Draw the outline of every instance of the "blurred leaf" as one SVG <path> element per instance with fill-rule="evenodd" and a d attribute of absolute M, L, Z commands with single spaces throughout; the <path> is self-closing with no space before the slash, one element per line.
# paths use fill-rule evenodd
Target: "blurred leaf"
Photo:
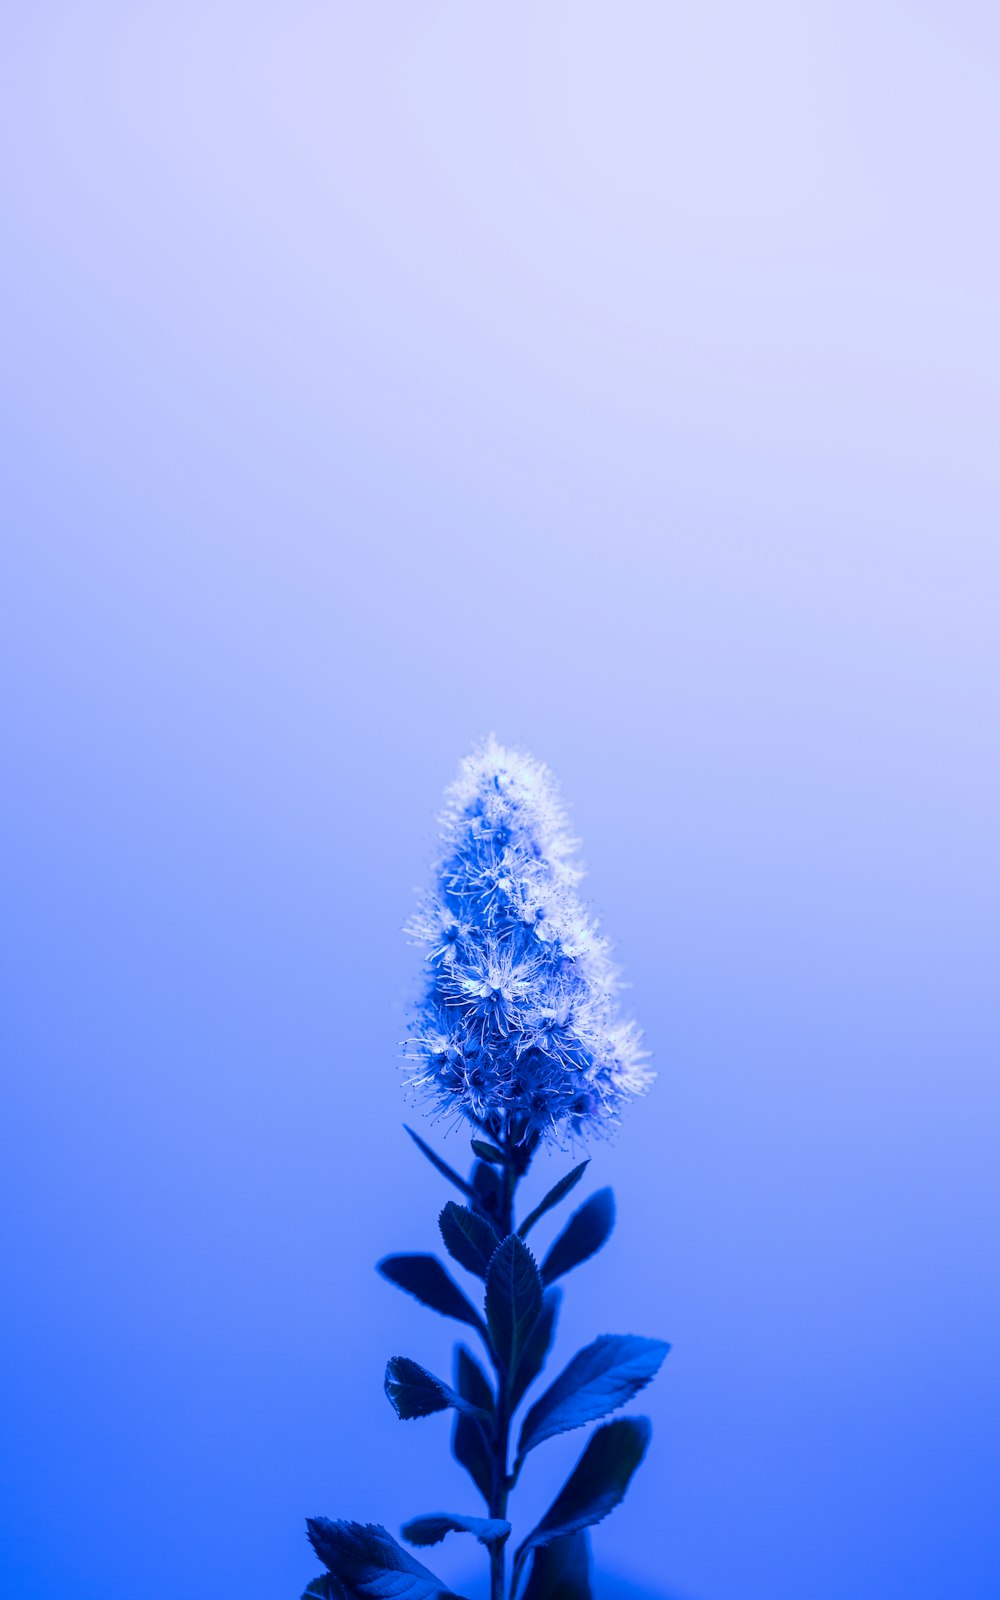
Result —
<path fill-rule="evenodd" d="M 604 1335 L 576 1354 L 563 1372 L 529 1410 L 521 1430 L 517 1455 L 522 1456 L 549 1438 L 599 1419 L 632 1399 L 656 1374 L 669 1349 L 663 1341 L 637 1336 Z"/>
<path fill-rule="evenodd" d="M 445 1206 L 439 1216 L 439 1226 L 443 1241 L 450 1255 L 468 1270 L 481 1278 L 486 1279 L 490 1258 L 497 1247 L 498 1239 L 492 1224 L 476 1212 L 451 1200 Z"/>
<path fill-rule="evenodd" d="M 524 1137 L 520 1143 L 514 1146 L 511 1155 L 515 1171 L 519 1178 L 524 1176 L 529 1168 L 533 1157 L 541 1141 L 541 1134 L 539 1130 L 534 1129 Z"/>
<path fill-rule="evenodd" d="M 596 1253 L 606 1242 L 613 1228 L 615 1219 L 615 1203 L 611 1188 L 603 1188 L 590 1197 L 573 1215 L 550 1249 L 542 1265 L 541 1273 L 544 1283 L 549 1284 Z"/>
<path fill-rule="evenodd" d="M 404 1124 L 404 1128 L 418 1148 L 438 1171 L 465 1194 L 471 1196 L 473 1192 L 471 1185 L 464 1179 L 437 1154 L 412 1128 Z"/>
<path fill-rule="evenodd" d="M 419 1546 L 428 1546 L 440 1542 L 448 1532 L 466 1532 L 471 1534 L 480 1542 L 487 1546 L 502 1543 L 510 1536 L 511 1523 L 497 1519 L 485 1519 L 445 1513 L 436 1513 L 418 1517 L 405 1524 L 401 1530 L 404 1538 Z"/>
<path fill-rule="evenodd" d="M 522 1238 L 526 1238 L 529 1232 L 538 1220 L 570 1193 L 580 1180 L 589 1164 L 589 1158 L 579 1164 L 556 1183 L 524 1221 L 517 1231 Z"/>
<path fill-rule="evenodd" d="M 458 1344 L 455 1349 L 455 1363 L 456 1387 L 460 1396 L 471 1404 L 474 1408 L 492 1416 L 494 1405 L 494 1398 L 491 1384 L 477 1361 L 464 1345 Z"/>
<path fill-rule="evenodd" d="M 400 1419 L 408 1420 L 433 1414 L 450 1407 L 460 1411 L 488 1418 L 489 1412 L 479 1412 L 476 1407 L 417 1363 L 405 1357 L 392 1357 L 387 1364 L 384 1385 L 386 1394 Z"/>
<path fill-rule="evenodd" d="M 491 1502 L 493 1483 L 493 1459 L 490 1438 L 491 1430 L 474 1417 L 461 1412 L 456 1419 L 452 1437 L 452 1453 L 469 1474 L 488 1506 Z M 459 1394 L 473 1406 L 492 1413 L 493 1405 L 492 1389 L 479 1364 L 465 1347 L 459 1343 L 455 1353 L 455 1382 Z"/>
<path fill-rule="evenodd" d="M 462 1600 L 396 1542 L 381 1525 L 315 1518 L 307 1521 L 309 1536 L 316 1553 L 353 1600 L 442 1600 Z"/>
<path fill-rule="evenodd" d="M 485 1216 L 499 1228 L 503 1204 L 503 1187 L 501 1179 L 492 1165 L 483 1161 L 477 1161 L 473 1168 L 472 1179 L 472 1188 L 476 1203 Z"/>
<path fill-rule="evenodd" d="M 534 1551 L 531 1571 L 521 1600 L 593 1600 L 591 1581 L 589 1542 L 587 1532 L 582 1530 L 570 1535 L 556 1539 Z"/>
<path fill-rule="evenodd" d="M 471 1146 L 475 1155 L 486 1162 L 501 1166 L 506 1162 L 503 1153 L 491 1144 L 479 1139 L 472 1139 Z"/>
<path fill-rule="evenodd" d="M 577 1465 L 545 1516 L 518 1549 L 514 1566 L 516 1576 L 528 1553 L 533 1549 L 597 1523 L 620 1503 L 632 1477 L 647 1450 L 651 1429 L 646 1418 L 626 1418 L 605 1424 L 592 1435 Z"/>
<path fill-rule="evenodd" d="M 554 1333 L 557 1314 L 561 1298 L 561 1290 L 554 1287 L 545 1290 L 542 1299 L 542 1307 L 533 1330 L 524 1348 L 516 1373 L 510 1386 L 510 1404 L 512 1410 L 516 1409 L 527 1390 L 541 1372 L 550 1349 Z"/>
<path fill-rule="evenodd" d="M 482 1318 L 436 1257 L 421 1253 L 391 1255 L 377 1264 L 377 1269 L 383 1277 L 417 1298 L 421 1303 L 442 1314 L 476 1327 L 481 1332 L 485 1332 Z"/>
<path fill-rule="evenodd" d="M 492 1500 L 493 1478 L 493 1461 L 490 1447 L 481 1424 L 472 1417 L 460 1412 L 456 1419 L 452 1437 L 452 1452 L 457 1462 L 466 1470 L 488 1506 Z"/>
<path fill-rule="evenodd" d="M 516 1234 L 510 1234 L 496 1249 L 490 1262 L 486 1282 L 486 1318 L 496 1357 L 507 1374 L 515 1373 L 523 1351 L 535 1326 L 542 1305 L 542 1285 L 533 1255 Z"/>
<path fill-rule="evenodd" d="M 331 1574 L 324 1574 L 312 1582 L 303 1593 L 302 1600 L 312 1600 L 314 1596 L 319 1600 L 350 1600 L 344 1589 Z"/>

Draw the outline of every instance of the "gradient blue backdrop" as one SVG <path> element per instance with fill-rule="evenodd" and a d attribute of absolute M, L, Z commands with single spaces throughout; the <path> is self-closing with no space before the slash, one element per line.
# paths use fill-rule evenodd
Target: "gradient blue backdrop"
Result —
<path fill-rule="evenodd" d="M 440 792 L 461 752 L 490 728 L 555 766 L 585 841 L 590 891 L 620 949 L 662 1078 L 593 1173 L 620 1191 L 617 1245 L 579 1274 L 559 1350 L 608 1327 L 665 1335 L 675 1348 L 650 1400 L 655 1446 L 626 1506 L 598 1534 L 603 1568 L 645 1593 L 691 1600 L 993 1600 L 1000 1593 L 997 1224 L 998 411 L 1000 16 L 978 3 L 515 3 L 301 0 L 7 0 L 1 19 L 5 751 L 1 1594 L 15 1600 L 292 1600 L 315 1568 L 301 1529 L 309 1511 L 387 1520 L 466 1499 L 440 1420 L 402 1428 L 379 1392 L 388 1352 L 443 1363 L 451 1332 L 375 1279 L 374 1257 L 430 1244 L 441 1187 L 405 1141 L 395 1053 L 417 959 L 398 933 L 426 867 Z M 538 1507 L 579 1443 L 538 1455 L 524 1497 Z M 478 1563 L 459 1541 L 437 1563 L 457 1583 Z"/>

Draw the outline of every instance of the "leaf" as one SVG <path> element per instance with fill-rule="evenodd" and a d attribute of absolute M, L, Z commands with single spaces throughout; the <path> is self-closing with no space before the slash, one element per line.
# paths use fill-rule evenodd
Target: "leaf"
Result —
<path fill-rule="evenodd" d="M 404 1525 L 401 1531 L 405 1540 L 419 1546 L 428 1546 L 440 1542 L 448 1532 L 468 1532 L 484 1545 L 502 1544 L 509 1536 L 511 1531 L 511 1523 L 497 1519 L 485 1519 L 445 1513 L 429 1514 L 413 1519 Z"/>
<path fill-rule="evenodd" d="M 542 1305 L 542 1285 L 534 1258 L 517 1234 L 511 1234 L 497 1247 L 490 1261 L 486 1283 L 486 1318 L 495 1354 L 508 1376 L 516 1371 L 520 1358 L 537 1320 Z"/>
<path fill-rule="evenodd" d="M 452 1437 L 452 1452 L 456 1460 L 467 1472 L 489 1507 L 492 1499 L 493 1481 L 493 1461 L 492 1454 L 481 1424 L 470 1416 L 460 1413 L 456 1419 Z"/>
<path fill-rule="evenodd" d="M 473 1193 L 471 1185 L 464 1179 L 437 1154 L 412 1128 L 404 1124 L 404 1128 L 418 1148 L 438 1171 L 465 1194 L 471 1197 Z"/>
<path fill-rule="evenodd" d="M 488 1506 L 492 1498 L 494 1464 L 488 1429 L 469 1413 L 460 1413 L 456 1419 L 452 1440 L 452 1453 L 469 1474 Z M 458 1393 L 474 1407 L 492 1412 L 493 1398 L 491 1387 L 479 1364 L 461 1343 L 455 1349 L 455 1382 Z"/>
<path fill-rule="evenodd" d="M 651 1430 L 648 1418 L 625 1418 L 605 1424 L 592 1435 L 576 1467 L 542 1520 L 517 1550 L 514 1566 L 515 1577 L 530 1550 L 599 1522 L 619 1504 L 647 1449 Z"/>
<path fill-rule="evenodd" d="M 518 1368 L 510 1387 L 510 1409 L 515 1409 L 544 1366 L 553 1338 L 556 1318 L 561 1297 L 561 1290 L 553 1287 L 544 1291 L 541 1309 L 533 1331 L 524 1348 Z"/>
<path fill-rule="evenodd" d="M 401 1420 L 408 1420 L 433 1414 L 451 1407 L 457 1410 L 488 1419 L 489 1411 L 479 1409 L 417 1363 L 406 1357 L 392 1357 L 387 1363 L 384 1386 L 387 1397 Z"/>
<path fill-rule="evenodd" d="M 519 1227 L 518 1232 L 522 1238 L 526 1238 L 529 1232 L 539 1219 L 563 1199 L 579 1182 L 589 1164 L 589 1157 L 575 1167 L 554 1185 Z"/>
<path fill-rule="evenodd" d="M 530 1409 L 522 1426 L 517 1455 L 522 1457 L 545 1440 L 603 1417 L 632 1399 L 656 1374 L 669 1349 L 665 1342 L 638 1336 L 601 1336 L 576 1354 L 562 1373 Z"/>
<path fill-rule="evenodd" d="M 497 1246 L 498 1240 L 494 1227 L 479 1214 L 450 1200 L 439 1215 L 439 1228 L 445 1245 L 450 1255 L 469 1271 L 483 1279 L 486 1277 L 490 1259 Z"/>
<path fill-rule="evenodd" d="M 302 1600 L 312 1600 L 315 1596 L 320 1600 L 349 1600 L 344 1589 L 331 1574 L 324 1574 L 309 1584 L 302 1596 Z"/>
<path fill-rule="evenodd" d="M 484 1332 L 482 1318 L 436 1257 L 428 1254 L 412 1253 L 387 1256 L 377 1264 L 377 1269 L 384 1278 L 411 1294 L 423 1304 L 440 1313 L 466 1323 Z"/>
<path fill-rule="evenodd" d="M 503 1189 L 501 1180 L 495 1169 L 488 1163 L 478 1160 L 473 1168 L 472 1179 L 472 1188 L 475 1201 L 484 1216 L 499 1228 L 503 1204 Z"/>
<path fill-rule="evenodd" d="M 593 1600 L 589 1543 L 586 1531 L 582 1530 L 570 1535 L 556 1539 L 534 1551 L 531 1571 L 521 1600 Z"/>
<path fill-rule="evenodd" d="M 477 1139 L 471 1139 L 471 1147 L 475 1155 L 484 1161 L 496 1165 L 504 1165 L 506 1159 L 502 1152 L 488 1142 Z"/>
<path fill-rule="evenodd" d="M 398 1544 L 381 1525 L 315 1518 L 307 1521 L 309 1536 L 317 1555 L 353 1600 L 461 1600 Z"/>
<path fill-rule="evenodd" d="M 541 1268 L 542 1282 L 549 1284 L 590 1257 L 604 1245 L 613 1229 L 615 1217 L 615 1203 L 611 1188 L 603 1188 L 590 1197 L 573 1215 L 548 1252 Z"/>
<path fill-rule="evenodd" d="M 492 1388 L 480 1365 L 464 1345 L 458 1344 L 455 1349 L 456 1387 L 461 1397 L 470 1403 L 472 1407 L 492 1417 L 494 1406 L 494 1400 Z"/>

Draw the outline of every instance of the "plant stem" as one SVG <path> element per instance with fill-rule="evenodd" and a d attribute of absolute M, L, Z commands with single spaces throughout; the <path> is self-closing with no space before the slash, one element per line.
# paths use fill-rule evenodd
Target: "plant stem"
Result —
<path fill-rule="evenodd" d="M 506 1517 L 508 1494 L 507 1469 L 510 1423 L 507 1397 L 503 1378 L 498 1374 L 500 1385 L 494 1451 L 493 1493 L 490 1505 L 490 1517 L 502 1519 Z M 501 1543 L 490 1547 L 491 1600 L 504 1600 L 505 1590 L 505 1545 Z"/>
<path fill-rule="evenodd" d="M 492 1493 L 489 1510 L 491 1518 L 506 1519 L 509 1492 L 508 1461 L 511 1417 L 509 1390 L 511 1375 L 494 1361 L 497 1384 L 497 1408 L 494 1449 Z M 514 1195 L 520 1175 L 509 1137 L 505 1136 L 501 1147 L 505 1157 L 503 1166 L 500 1223 L 501 1236 L 505 1237 L 514 1231 Z M 505 1600 L 505 1545 L 501 1543 L 490 1547 L 490 1600 Z"/>

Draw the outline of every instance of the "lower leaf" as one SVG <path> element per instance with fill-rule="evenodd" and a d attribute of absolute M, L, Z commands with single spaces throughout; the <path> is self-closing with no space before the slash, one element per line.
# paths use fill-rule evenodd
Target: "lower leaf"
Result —
<path fill-rule="evenodd" d="M 586 1531 L 579 1531 L 574 1534 L 557 1539 L 535 1550 L 528 1581 L 521 1600 L 593 1600 L 589 1541 Z"/>
<path fill-rule="evenodd" d="M 350 1600 L 398 1600 L 462 1600 L 398 1544 L 382 1525 L 314 1518 L 307 1521 L 309 1537 L 315 1551 L 336 1581 L 333 1600 L 345 1600 L 345 1591 Z"/>
<path fill-rule="evenodd" d="M 518 1549 L 515 1559 L 515 1574 L 519 1571 L 528 1553 L 561 1537 L 575 1533 L 600 1521 L 622 1501 L 633 1475 L 645 1455 L 651 1431 L 648 1418 L 628 1418 L 605 1424 L 592 1435 L 575 1468 L 541 1521 Z"/>

